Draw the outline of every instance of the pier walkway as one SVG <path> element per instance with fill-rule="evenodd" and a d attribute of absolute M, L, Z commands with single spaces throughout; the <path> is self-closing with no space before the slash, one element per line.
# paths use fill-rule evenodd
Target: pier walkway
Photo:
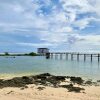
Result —
<path fill-rule="evenodd" d="M 47 53 L 46 56 L 48 58 L 54 59 L 52 58 L 59 59 L 63 59 L 63 55 L 64 57 L 64 58 L 68 60 L 69 59 L 73 60 L 76 59 L 77 59 L 78 62 L 80 60 L 80 56 L 83 56 L 84 61 L 86 61 L 87 57 L 90 57 L 91 62 L 92 62 L 94 57 L 96 57 L 99 63 L 100 59 L 100 53 L 86 53 L 72 52 L 49 52 L 51 53 Z"/>

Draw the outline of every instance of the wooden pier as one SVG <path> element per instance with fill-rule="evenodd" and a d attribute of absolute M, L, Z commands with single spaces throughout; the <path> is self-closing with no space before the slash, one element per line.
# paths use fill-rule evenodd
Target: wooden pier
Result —
<path fill-rule="evenodd" d="M 100 53 L 81 53 L 77 52 L 79 53 L 75 52 L 52 52 L 50 53 L 49 54 L 49 58 L 54 59 L 52 58 L 56 59 L 67 59 L 65 60 L 71 59 L 72 61 L 76 59 L 78 62 L 80 60 L 81 56 L 83 56 L 83 60 L 86 61 L 88 57 L 89 58 L 90 58 L 91 63 L 92 62 L 94 57 L 97 58 L 98 62 L 100 61 Z M 63 57 L 64 55 L 64 58 Z"/>

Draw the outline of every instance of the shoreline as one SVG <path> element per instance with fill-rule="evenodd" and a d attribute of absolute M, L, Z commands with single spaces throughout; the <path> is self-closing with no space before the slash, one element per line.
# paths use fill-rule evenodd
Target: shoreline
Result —
<path fill-rule="evenodd" d="M 81 78 L 83 77 L 68 76 L 58 76 L 47 73 L 42 73 L 44 74 L 25 75 L 21 74 L 21 77 L 19 73 L 19 75 L 15 77 L 16 76 L 9 77 L 9 76 L 5 78 L 5 77 L 0 78 L 0 90 L 1 88 L 10 87 L 19 87 L 17 88 L 22 87 L 26 87 L 26 86 L 31 84 L 40 85 L 46 86 L 59 88 L 60 87 L 69 89 L 69 87 L 73 88 L 74 85 L 87 86 L 87 85 L 89 86 L 93 86 L 91 85 L 96 86 L 100 86 L 100 80 L 94 81 L 91 79 L 86 79 L 88 80 Z M 59 85 L 63 83 L 64 83 L 64 85 Z M 80 92 L 79 90 L 78 92 Z"/>
<path fill-rule="evenodd" d="M 23 73 L 0 73 L 0 79 L 11 79 L 15 77 L 20 77 L 27 76 L 31 76 L 40 75 L 45 73 L 47 72 L 25 72 Z M 66 76 L 79 77 L 83 79 L 84 80 L 91 80 L 95 82 L 98 80 L 100 80 L 100 78 L 98 77 L 92 77 L 94 76 L 90 77 L 92 76 L 89 77 L 89 76 L 75 75 L 67 74 L 69 75 L 63 74 L 65 75 L 61 74 L 57 73 L 59 74 L 53 73 L 50 75 L 59 76 Z M 49 73 L 48 71 L 47 73 Z"/>
<path fill-rule="evenodd" d="M 80 77 L 66 76 L 58 76 L 52 75 L 48 73 L 42 73 L 44 74 L 31 75 L 29 76 L 15 77 L 8 79 L 0 79 L 0 100 L 25 100 L 23 99 L 30 100 L 62 100 L 66 100 L 67 97 L 68 99 L 69 100 L 100 100 L 100 80 L 96 81 L 98 82 L 94 82 L 91 80 L 84 80 Z"/>

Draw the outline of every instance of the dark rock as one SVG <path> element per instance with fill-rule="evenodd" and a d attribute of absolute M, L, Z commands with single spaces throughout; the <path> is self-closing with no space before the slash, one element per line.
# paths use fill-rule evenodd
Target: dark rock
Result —
<path fill-rule="evenodd" d="M 44 73 L 39 75 L 37 76 L 53 76 L 51 74 L 47 73 Z"/>
<path fill-rule="evenodd" d="M 24 76 L 23 75 L 22 80 L 25 84 L 33 84 L 33 79 L 31 77 Z"/>
<path fill-rule="evenodd" d="M 47 83 L 46 85 L 46 80 L 36 80 L 35 79 L 34 84 L 39 85 L 45 85 L 46 87 Z"/>
<path fill-rule="evenodd" d="M 41 91 L 42 90 L 46 88 L 44 87 L 38 87 L 37 89 Z"/>
<path fill-rule="evenodd" d="M 45 74 L 40 74 L 32 77 L 36 80 L 37 79 L 42 79 L 40 80 L 44 79 L 43 80 L 48 78 L 49 77 L 53 76 L 48 73 L 43 73 Z"/>
<path fill-rule="evenodd" d="M 90 80 L 89 80 L 84 83 L 87 85 L 92 85 L 92 81 Z"/>
<path fill-rule="evenodd" d="M 97 80 L 97 82 L 100 82 L 100 80 Z"/>
<path fill-rule="evenodd" d="M 68 84 L 70 85 L 62 85 L 59 87 L 67 88 L 69 92 L 77 92 L 78 93 L 82 91 L 82 90 L 86 90 L 84 88 L 76 87 L 73 86 L 73 84 Z"/>
<path fill-rule="evenodd" d="M 86 90 L 84 88 L 76 87 L 71 87 L 73 88 L 68 88 L 69 92 L 75 92 L 79 93 L 83 90 Z"/>
<path fill-rule="evenodd" d="M 60 87 L 67 88 L 72 88 L 73 86 L 73 84 L 68 84 L 70 85 L 60 85 Z"/>
<path fill-rule="evenodd" d="M 4 84 L 4 80 L 2 79 L 0 79 L 0 87 Z"/>
<path fill-rule="evenodd" d="M 33 79 L 29 77 L 23 76 L 22 78 L 20 77 L 16 77 L 12 79 L 8 80 L 4 80 L 0 81 L 0 88 L 7 87 L 24 87 L 28 84 L 33 84 Z"/>
<path fill-rule="evenodd" d="M 93 84 L 93 82 L 89 80 L 85 82 L 84 81 L 81 77 L 74 77 L 66 76 L 68 77 L 64 76 L 55 76 L 48 73 L 43 73 L 45 74 L 34 75 L 36 76 L 30 76 L 16 77 L 12 79 L 6 80 L 0 79 L 0 88 L 9 87 L 18 87 L 22 90 L 26 88 L 28 88 L 27 85 L 32 84 L 46 86 L 55 87 L 53 88 L 58 88 L 60 87 L 68 89 L 69 92 L 78 92 L 76 93 L 83 91 L 81 90 L 85 90 L 83 88 L 79 87 L 75 87 L 74 84 L 76 83 L 80 85 L 84 85 L 88 84 L 89 85 Z M 60 83 L 64 81 L 66 82 L 65 80 L 66 78 L 70 79 L 70 81 L 69 85 L 60 85 Z M 39 91 L 40 90 L 44 89 L 42 87 L 38 87 Z"/>
<path fill-rule="evenodd" d="M 55 76 L 55 80 L 58 81 L 64 81 L 66 77 L 64 76 Z"/>
<path fill-rule="evenodd" d="M 20 90 L 24 90 L 26 88 L 23 87 L 21 88 L 20 89 Z"/>
<path fill-rule="evenodd" d="M 64 76 L 58 76 L 50 75 L 49 73 L 45 73 L 43 74 L 42 74 L 34 76 L 33 77 L 35 81 L 33 82 L 36 84 L 48 86 L 52 86 L 57 87 L 60 82 L 65 80 L 66 77 Z"/>
<path fill-rule="evenodd" d="M 83 84 L 84 80 L 80 77 L 70 77 L 70 81 L 74 83 L 81 84 L 79 85 Z"/>
<path fill-rule="evenodd" d="M 15 91 L 11 91 L 6 94 L 10 94 L 14 92 Z"/>

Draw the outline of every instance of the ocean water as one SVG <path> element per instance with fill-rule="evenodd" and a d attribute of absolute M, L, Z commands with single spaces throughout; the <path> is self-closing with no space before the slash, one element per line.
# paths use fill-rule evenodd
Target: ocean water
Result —
<path fill-rule="evenodd" d="M 48 73 L 46 72 L 56 75 L 60 75 L 75 76 L 79 76 L 91 79 L 100 79 L 100 61 L 99 63 L 96 57 L 94 57 L 92 62 L 90 61 L 90 57 L 87 57 L 85 62 L 84 63 L 83 56 L 82 58 L 81 56 L 79 61 L 76 60 L 78 59 L 74 56 L 73 62 L 70 58 L 68 60 L 64 57 L 61 59 L 60 60 L 58 56 L 58 59 L 52 58 L 54 59 L 45 59 L 45 57 L 40 57 L 42 56 L 36 57 L 22 56 L 18 56 L 14 58 L 12 57 L 8 57 L 0 56 L 0 75 L 6 75 L 10 74 L 8 75 L 17 74 L 31 74 L 35 75 L 33 74 Z"/>

